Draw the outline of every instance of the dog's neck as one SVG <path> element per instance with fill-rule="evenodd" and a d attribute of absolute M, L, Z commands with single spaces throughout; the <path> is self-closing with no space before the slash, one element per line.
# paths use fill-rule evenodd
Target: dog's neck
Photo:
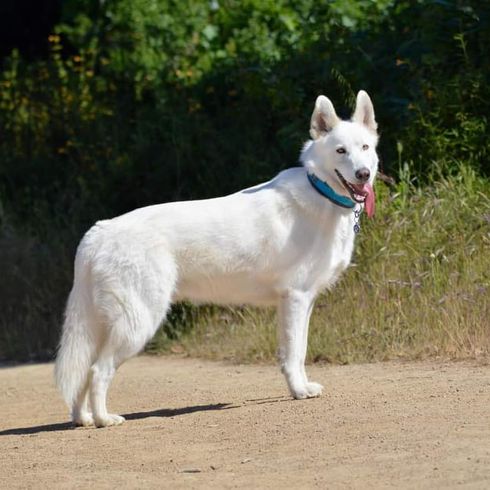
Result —
<path fill-rule="evenodd" d="M 316 192 L 333 204 L 334 209 L 336 207 L 351 211 L 351 213 L 347 213 L 347 217 L 350 215 L 351 224 L 348 226 L 356 234 L 360 232 L 360 216 L 362 212 L 362 207 L 357 208 L 357 203 L 352 199 L 344 195 L 338 193 L 325 181 L 321 179 L 311 170 L 307 168 L 306 171 L 306 175 L 310 184 Z M 335 213 L 339 218 L 345 213 Z"/>
<path fill-rule="evenodd" d="M 318 177 L 311 171 L 307 170 L 307 176 L 310 183 L 315 190 L 320 194 L 329 200 L 333 203 L 343 208 L 352 209 L 355 207 L 356 203 L 351 199 L 343 195 L 339 194 L 326 182 L 322 180 Z"/>

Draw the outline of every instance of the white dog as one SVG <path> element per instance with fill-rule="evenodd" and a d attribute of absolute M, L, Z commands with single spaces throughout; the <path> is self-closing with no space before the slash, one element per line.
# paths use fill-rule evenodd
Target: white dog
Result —
<path fill-rule="evenodd" d="M 359 91 L 352 121 L 340 121 L 329 98 L 317 97 L 310 128 L 311 139 L 306 143 L 301 154 L 302 167 L 285 170 L 270 181 L 225 197 L 199 201 L 177 202 L 145 207 L 113 219 L 98 222 L 88 231 L 79 245 L 75 261 L 74 284 L 69 297 L 55 372 L 57 383 L 72 411 L 73 422 L 77 425 L 109 426 L 122 423 L 125 418 L 106 412 L 106 393 L 116 370 L 122 363 L 142 350 L 161 324 L 173 302 L 188 300 L 200 303 L 276 305 L 278 310 L 280 364 L 292 396 L 301 399 L 321 395 L 322 385 L 308 380 L 304 369 L 309 320 L 315 298 L 322 289 L 331 287 L 350 263 L 359 213 L 363 206 L 370 217 L 374 211 L 373 181 L 377 172 L 378 158 L 375 150 L 378 138 L 373 106 L 367 92 Z"/>

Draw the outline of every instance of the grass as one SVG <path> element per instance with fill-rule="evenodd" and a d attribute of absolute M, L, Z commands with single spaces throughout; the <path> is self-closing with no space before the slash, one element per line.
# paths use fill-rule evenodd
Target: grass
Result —
<path fill-rule="evenodd" d="M 377 184 L 378 206 L 377 217 L 371 222 L 363 221 L 363 229 L 359 237 L 352 266 L 335 287 L 318 298 L 310 326 L 309 362 L 324 361 L 339 363 L 361 362 L 399 358 L 415 359 L 433 356 L 452 358 L 480 357 L 490 354 L 490 182 L 465 166 L 459 166 L 451 175 L 445 175 L 434 165 L 432 184 L 416 186 L 406 171 L 400 172 L 401 180 L 393 189 L 382 183 Z M 187 327 L 179 334 L 166 328 L 159 333 L 149 347 L 150 352 L 184 352 L 190 355 L 214 359 L 229 359 L 241 362 L 274 361 L 276 349 L 275 314 L 271 309 L 204 307 L 198 310 L 186 306 Z"/>

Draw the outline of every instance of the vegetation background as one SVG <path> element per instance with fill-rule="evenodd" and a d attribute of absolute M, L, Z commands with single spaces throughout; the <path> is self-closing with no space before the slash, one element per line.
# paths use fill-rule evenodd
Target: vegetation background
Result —
<path fill-rule="evenodd" d="M 379 149 L 386 178 L 377 182 L 378 215 L 362 229 L 353 266 L 333 292 L 320 297 L 312 323 L 310 360 L 338 362 L 433 355 L 456 357 L 485 355 L 490 352 L 490 164 L 490 107 L 490 3 L 486 0 L 427 1 L 417 0 L 47 0 L 43 2 L 4 0 L 0 7 L 0 360 L 50 359 L 54 355 L 65 301 L 70 288 L 75 247 L 83 234 L 97 219 L 108 218 L 147 204 L 222 195 L 268 179 L 282 169 L 296 165 L 300 147 L 307 137 L 308 121 L 317 94 L 328 94 L 344 117 L 349 115 L 357 89 L 366 89 L 373 97 L 382 136 Z M 149 348 L 242 360 L 273 359 L 275 347 L 272 311 L 178 305 Z"/>

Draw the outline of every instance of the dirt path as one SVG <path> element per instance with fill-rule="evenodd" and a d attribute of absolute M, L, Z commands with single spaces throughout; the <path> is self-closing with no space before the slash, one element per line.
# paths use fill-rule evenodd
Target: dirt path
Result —
<path fill-rule="evenodd" d="M 295 401 L 286 396 L 285 385 L 277 368 L 266 366 L 238 366 L 185 359 L 140 357 L 124 365 L 117 374 L 110 397 L 110 407 L 128 418 L 123 426 L 101 429 L 71 429 L 67 423 L 67 412 L 52 384 L 52 365 L 35 365 L 0 369 L 0 488 L 360 488 L 453 488 L 465 483 L 465 488 L 490 489 L 490 367 L 481 363 L 392 363 L 350 366 L 310 367 L 312 378 L 326 385 L 326 394 L 318 399 Z"/>

